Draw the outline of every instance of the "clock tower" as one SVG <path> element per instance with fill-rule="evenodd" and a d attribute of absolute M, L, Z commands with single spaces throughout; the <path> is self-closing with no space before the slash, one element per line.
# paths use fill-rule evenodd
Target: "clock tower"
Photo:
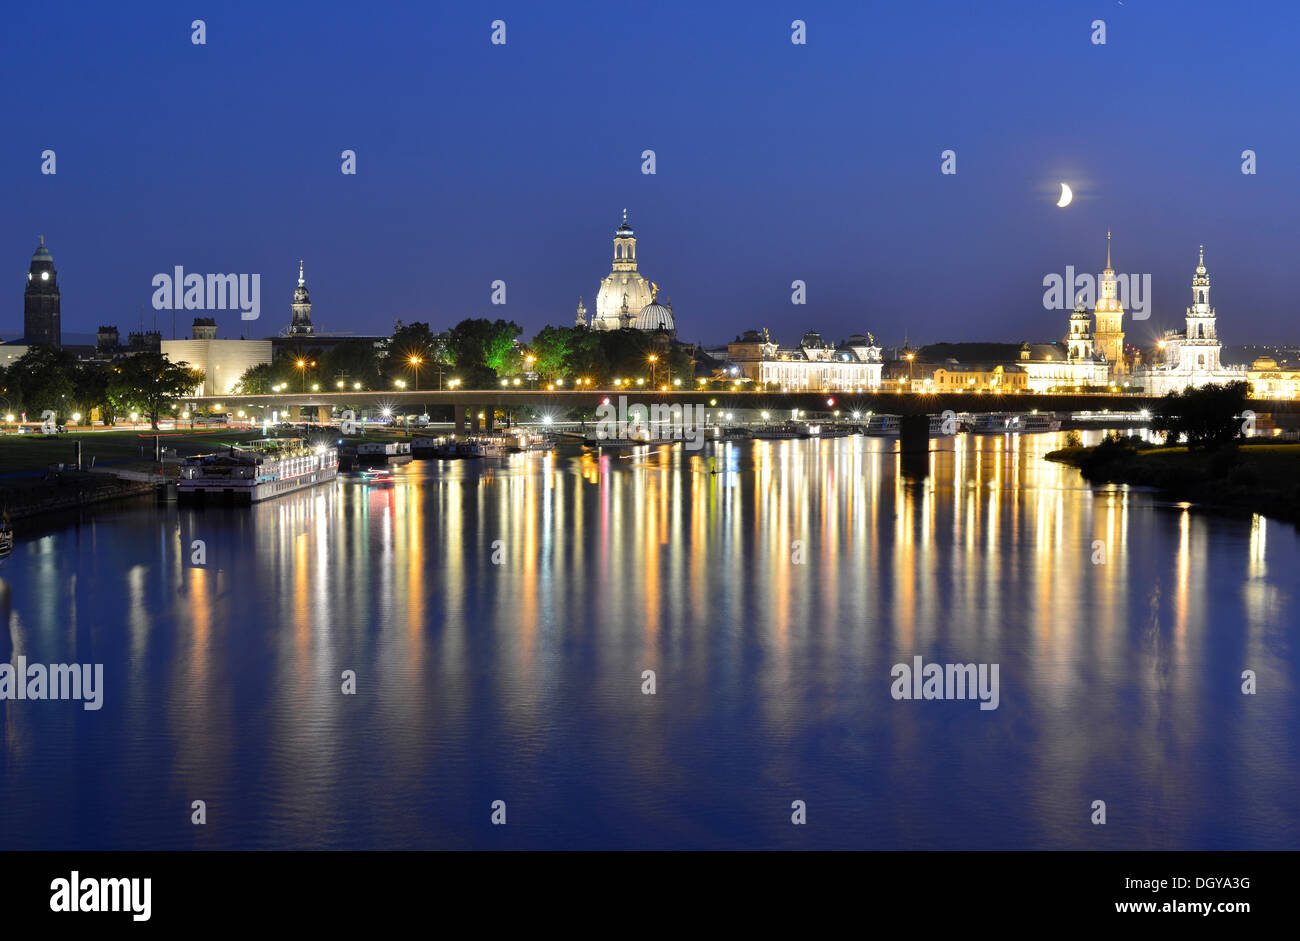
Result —
<path fill-rule="evenodd" d="M 46 344 L 57 348 L 61 347 L 60 293 L 52 257 L 44 244 L 44 239 L 41 235 L 40 244 L 32 257 L 27 278 L 24 302 L 24 337 L 22 342 L 28 345 Z"/>

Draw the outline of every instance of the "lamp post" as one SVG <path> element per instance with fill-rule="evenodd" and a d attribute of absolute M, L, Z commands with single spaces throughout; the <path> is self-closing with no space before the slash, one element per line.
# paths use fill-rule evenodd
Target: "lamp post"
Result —
<path fill-rule="evenodd" d="M 657 355 L 651 354 L 648 358 L 652 368 L 652 385 L 656 385 L 657 367 Z"/>
<path fill-rule="evenodd" d="M 911 389 L 913 378 L 913 362 L 915 358 L 915 354 L 910 352 L 904 355 L 909 363 L 909 392 Z"/>
<path fill-rule="evenodd" d="M 412 365 L 415 377 L 415 391 L 418 391 L 418 374 L 419 366 L 422 361 L 420 357 L 416 355 L 412 355 L 409 360 L 410 364 Z"/>

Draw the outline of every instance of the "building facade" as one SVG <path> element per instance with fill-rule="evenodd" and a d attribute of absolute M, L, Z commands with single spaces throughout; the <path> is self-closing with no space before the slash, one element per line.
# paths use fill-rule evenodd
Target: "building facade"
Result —
<path fill-rule="evenodd" d="M 1262 398 L 1282 398 L 1293 399 L 1300 396 L 1300 365 L 1280 365 L 1274 357 L 1263 356 L 1255 359 L 1247 370 L 1247 380 L 1250 384 L 1254 396 Z"/>
<path fill-rule="evenodd" d="M 256 365 L 272 363 L 272 340 L 260 340 L 219 339 L 215 338 L 215 325 L 210 318 L 197 318 L 194 323 L 192 339 L 186 340 L 161 340 L 161 352 L 173 363 L 184 362 L 203 372 L 203 380 L 193 394 L 200 395 L 228 395 L 235 391 L 240 379 L 246 370 Z"/>
<path fill-rule="evenodd" d="M 721 371 L 720 378 L 728 379 L 747 378 L 755 387 L 786 391 L 871 391 L 880 388 L 882 364 L 879 347 L 869 335 L 853 335 L 832 347 L 815 331 L 807 332 L 795 347 L 781 348 L 764 329 L 748 331 L 727 347 L 727 363 Z"/>

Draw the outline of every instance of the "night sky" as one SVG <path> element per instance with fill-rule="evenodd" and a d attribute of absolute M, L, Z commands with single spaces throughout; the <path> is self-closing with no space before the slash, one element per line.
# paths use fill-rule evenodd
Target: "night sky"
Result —
<path fill-rule="evenodd" d="M 642 271 L 672 299 L 682 339 L 722 344 L 747 327 L 767 326 L 786 343 L 814 325 L 830 340 L 869 330 L 883 343 L 1060 338 L 1068 313 L 1044 311 L 1042 277 L 1070 265 L 1098 272 L 1111 228 L 1116 269 L 1153 275 L 1154 317 L 1125 327 L 1138 343 L 1182 322 L 1199 243 L 1204 243 L 1224 343 L 1296 342 L 1296 208 L 1300 185 L 1300 20 L 1294 3 L 1106 2 L 745 2 L 707 9 L 700 3 L 202 3 L 16 3 L 6 7 L 0 51 L 5 127 L 0 155 L 0 253 L 12 275 L 1 333 L 21 334 L 25 269 L 42 232 L 59 268 L 65 333 L 91 333 L 99 323 L 152 327 L 152 275 L 170 271 L 262 273 L 262 316 L 247 335 L 270 336 L 287 323 L 299 257 L 304 258 L 318 331 L 388 332 L 397 318 L 445 327 L 467 316 L 510 317 L 530 335 L 546 323 L 570 325 L 579 294 L 591 310 L 624 206 L 636 231 Z M 246 325 L 232 312 L 216 314 L 221 336 L 238 336 Z M 808 282 L 808 306 L 790 305 L 792 280 Z M 957 151 L 957 176 L 940 175 L 940 152 Z M 192 19 L 206 19 L 207 46 L 190 43 Z M 492 280 L 507 281 L 507 306 L 490 304 Z M 789 42 L 794 18 L 807 21 L 807 46 Z M 342 150 L 357 151 L 358 175 L 340 173 Z M 494 18 L 507 21 L 507 45 L 489 43 Z M 43 149 L 56 150 L 57 175 L 39 173 Z M 1055 207 L 1061 180 L 1075 187 L 1073 206 Z M 1240 153 L 1256 150 L 1259 173 L 1243 176 Z M 1104 18 L 1108 44 L 1092 45 L 1090 23 Z M 656 150 L 657 175 L 640 173 L 643 149 Z M 179 314 L 183 337 L 194 313 Z M 170 313 L 156 323 L 170 337 Z"/>

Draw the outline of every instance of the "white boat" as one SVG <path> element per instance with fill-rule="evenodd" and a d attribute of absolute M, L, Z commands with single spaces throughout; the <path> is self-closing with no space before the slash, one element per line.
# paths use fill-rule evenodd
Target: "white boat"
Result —
<path fill-rule="evenodd" d="M 224 501 L 239 504 L 251 504 L 335 480 L 338 470 L 338 453 L 336 448 L 328 445 L 310 446 L 301 438 L 269 438 L 231 446 L 226 452 L 195 456 L 182 462 L 177 488 L 178 502 Z"/>
<path fill-rule="evenodd" d="M 900 415 L 872 415 L 865 428 L 865 435 L 876 437 L 900 437 Z M 946 419 L 941 416 L 929 416 L 929 437 L 945 437 L 954 436 L 964 430 L 963 423 L 955 419 Z"/>
<path fill-rule="evenodd" d="M 1047 433 L 1060 431 L 1062 424 L 1061 420 L 1051 413 L 1039 413 L 1021 416 L 1023 433 Z"/>
<path fill-rule="evenodd" d="M 977 416 L 973 432 L 980 435 L 1042 433 L 1060 431 L 1061 421 L 1050 413 L 1021 414 L 1009 413 L 996 413 Z"/>

